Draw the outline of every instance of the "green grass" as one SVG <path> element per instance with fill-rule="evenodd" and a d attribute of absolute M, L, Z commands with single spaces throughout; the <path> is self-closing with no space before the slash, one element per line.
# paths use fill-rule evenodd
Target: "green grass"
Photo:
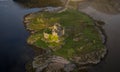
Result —
<path fill-rule="evenodd" d="M 40 31 L 45 29 L 50 26 L 52 26 L 55 22 L 56 24 L 56 22 L 61 24 L 65 29 L 65 34 L 64 38 L 65 38 L 64 42 L 65 44 L 61 46 L 63 47 L 56 50 L 57 51 L 52 51 L 52 54 L 56 55 L 61 56 L 68 59 L 74 57 L 72 56 L 79 55 L 89 53 L 95 51 L 97 51 L 105 47 L 104 46 L 102 43 L 102 41 L 100 35 L 94 25 L 94 23 L 92 19 L 88 16 L 75 10 L 67 10 L 61 13 L 57 13 L 41 12 L 36 14 L 35 13 L 33 18 L 28 21 L 30 21 L 30 25 L 29 23 L 28 28 L 33 30 L 37 32 L 41 32 Z M 32 43 L 36 46 L 42 48 L 47 48 L 45 49 L 49 48 L 47 43 L 44 42 L 39 39 L 34 43 Z M 77 41 L 72 40 L 74 39 L 76 38 L 80 39 Z M 36 37 L 34 34 L 32 38 L 36 38 Z M 52 43 L 50 44 L 54 45 L 56 44 Z M 29 39 L 33 40 L 30 38 L 28 38 L 29 41 Z M 37 33 L 40 34 L 42 33 Z"/>

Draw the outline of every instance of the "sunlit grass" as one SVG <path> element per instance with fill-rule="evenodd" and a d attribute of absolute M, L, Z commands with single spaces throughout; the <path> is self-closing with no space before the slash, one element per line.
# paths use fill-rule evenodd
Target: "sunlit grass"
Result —
<path fill-rule="evenodd" d="M 34 45 L 41 48 L 48 49 L 50 44 L 53 45 L 53 46 L 58 44 L 58 47 L 55 48 L 58 48 L 56 51 L 52 51 L 52 54 L 56 55 L 61 56 L 68 59 L 71 58 L 76 55 L 86 54 L 91 52 L 100 50 L 100 49 L 104 48 L 104 45 L 102 43 L 101 37 L 96 28 L 95 29 L 94 21 L 88 16 L 75 10 L 67 10 L 61 13 L 53 13 L 45 12 L 37 13 L 30 21 L 30 25 L 29 23 L 28 28 L 34 30 L 39 34 L 42 34 L 40 33 L 39 32 L 47 27 L 51 26 L 52 25 L 57 22 L 58 23 L 60 23 L 65 29 L 65 34 L 64 39 L 65 37 L 64 43 L 65 44 L 60 47 L 62 48 L 59 48 L 59 45 L 61 44 L 57 43 L 47 43 L 43 42 L 40 38 L 33 43 L 33 45 Z M 29 41 L 35 38 L 35 39 L 37 38 L 36 35 L 33 35 L 33 37 L 29 37 L 28 40 Z"/>

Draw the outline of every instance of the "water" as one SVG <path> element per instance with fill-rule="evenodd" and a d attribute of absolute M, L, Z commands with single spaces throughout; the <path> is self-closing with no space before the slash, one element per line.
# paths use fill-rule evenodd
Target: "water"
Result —
<path fill-rule="evenodd" d="M 28 9 L 22 8 L 15 3 L 11 0 L 0 0 L 0 72 L 25 72 L 24 64 L 32 57 L 33 53 L 32 48 L 29 48 L 27 45 L 26 40 L 29 35 L 28 31 L 26 31 L 23 23 L 23 19 L 24 15 L 28 14 L 29 13 L 38 11 L 40 9 Z"/>
<path fill-rule="evenodd" d="M 39 9 L 36 8 L 30 9 L 20 7 L 17 3 L 15 3 L 11 0 L 0 0 L 0 72 L 25 72 L 25 69 L 24 64 L 31 59 L 33 55 L 33 51 L 32 48 L 29 47 L 26 42 L 27 38 L 29 35 L 28 31 L 26 31 L 26 30 L 23 23 L 23 16 L 29 13 L 38 11 Z M 119 65 L 120 67 L 120 43 L 120 31 L 120 14 L 119 9 L 120 11 L 120 6 L 119 0 L 113 0 L 113 2 L 111 2 L 108 0 L 88 0 L 88 1 L 80 3 L 79 10 L 84 12 L 86 13 L 95 19 L 100 20 L 105 22 L 105 24 L 103 27 L 107 35 L 107 41 L 106 46 L 108 50 L 108 54 L 104 60 L 99 64 L 88 70 L 90 71 L 87 72 L 120 72 Z M 113 4 L 111 3 L 115 3 L 115 5 Z"/>

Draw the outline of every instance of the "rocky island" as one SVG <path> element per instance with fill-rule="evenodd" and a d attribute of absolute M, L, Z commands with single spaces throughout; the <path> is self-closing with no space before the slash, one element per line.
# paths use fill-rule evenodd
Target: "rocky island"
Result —
<path fill-rule="evenodd" d="M 93 19 L 91 18 L 87 15 L 74 9 L 71 9 L 67 8 L 66 10 L 59 12 L 59 9 L 60 8 L 53 8 L 53 10 L 49 10 L 49 8 L 46 8 L 39 12 L 29 14 L 25 16 L 24 21 L 25 25 L 27 30 L 29 30 L 31 34 L 28 39 L 27 42 L 28 44 L 38 48 L 42 50 L 43 52 L 36 55 L 33 60 L 28 66 L 27 64 L 27 71 L 30 72 L 80 72 L 78 71 L 84 68 L 90 64 L 95 64 L 99 63 L 101 59 L 105 56 L 106 52 L 106 49 L 102 41 L 101 33 L 100 30 L 96 25 Z M 58 10 L 54 10 L 57 9 L 58 9 Z"/>

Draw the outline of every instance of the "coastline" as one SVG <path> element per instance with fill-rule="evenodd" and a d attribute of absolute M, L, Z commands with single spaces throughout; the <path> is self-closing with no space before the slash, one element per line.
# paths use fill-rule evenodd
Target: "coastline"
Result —
<path fill-rule="evenodd" d="M 94 57 L 95 53 L 98 57 L 99 56 L 99 59 L 97 60 L 89 61 L 91 60 L 83 62 L 82 61 L 80 62 L 79 60 L 79 65 L 84 66 L 85 65 L 94 64 L 98 64 L 101 60 L 101 59 L 105 58 L 104 57 L 107 53 L 107 49 L 105 48 L 101 51 L 103 52 L 100 52 L 101 53 L 102 53 L 100 56 L 99 55 L 99 52 L 98 53 L 95 52 L 91 53 L 91 56 L 90 54 L 86 55 L 83 55 L 83 58 L 86 58 L 84 57 L 89 58 L 89 55 L 91 58 L 92 54 L 93 54 Z M 36 12 L 36 13 L 27 14 L 24 18 L 24 23 L 27 30 L 32 34 L 36 33 L 31 30 L 27 29 L 27 25 L 29 24 L 29 18 L 26 18 L 33 14 L 36 14 L 40 12 Z M 105 37 L 101 31 L 101 29 L 96 26 L 95 27 L 99 28 L 97 30 L 99 31 L 100 35 Z M 84 13 L 83 13 L 83 14 L 87 15 Z M 94 21 L 96 20 L 92 20 Z M 96 22 L 94 22 L 94 23 L 95 23 Z M 34 45 L 33 44 L 33 46 L 34 46 Z M 36 46 L 35 45 L 35 47 L 36 47 Z M 39 48 L 39 47 L 38 46 L 38 48 Z"/>

